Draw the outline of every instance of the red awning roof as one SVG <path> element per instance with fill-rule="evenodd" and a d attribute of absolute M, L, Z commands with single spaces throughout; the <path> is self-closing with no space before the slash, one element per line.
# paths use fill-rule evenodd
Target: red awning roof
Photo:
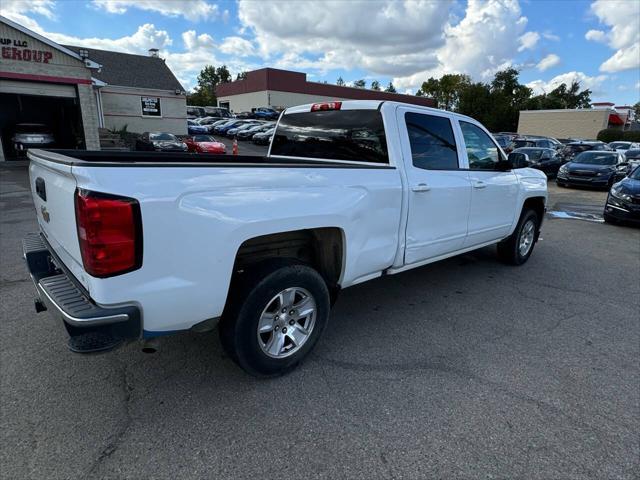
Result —
<path fill-rule="evenodd" d="M 623 125 L 624 123 L 623 119 L 618 115 L 616 114 L 610 114 L 609 119 L 609 121 L 608 121 L 610 125 Z"/>

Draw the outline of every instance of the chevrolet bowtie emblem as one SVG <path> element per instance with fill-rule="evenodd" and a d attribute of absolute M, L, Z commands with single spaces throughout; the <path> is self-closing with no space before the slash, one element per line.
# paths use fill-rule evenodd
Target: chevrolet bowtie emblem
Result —
<path fill-rule="evenodd" d="M 40 210 L 41 210 L 42 216 L 45 221 L 45 222 L 49 223 L 50 221 L 50 215 L 45 206 L 43 205 Z"/>

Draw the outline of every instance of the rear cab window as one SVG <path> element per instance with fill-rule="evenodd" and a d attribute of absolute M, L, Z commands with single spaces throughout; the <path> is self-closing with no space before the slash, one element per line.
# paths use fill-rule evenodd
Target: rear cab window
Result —
<path fill-rule="evenodd" d="M 307 158 L 381 164 L 389 164 L 388 150 L 384 126 L 381 113 L 378 109 L 338 109 L 282 114 L 272 141 L 270 156 L 298 157 Z"/>
<path fill-rule="evenodd" d="M 405 121 L 409 138 L 413 165 L 418 168 L 429 170 L 453 170 L 459 168 L 458 162 L 457 149 L 450 118 L 420 113 L 408 112 L 405 115 Z"/>

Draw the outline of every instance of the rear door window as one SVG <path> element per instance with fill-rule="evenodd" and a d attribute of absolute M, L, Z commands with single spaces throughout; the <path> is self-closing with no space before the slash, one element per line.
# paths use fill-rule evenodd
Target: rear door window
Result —
<path fill-rule="evenodd" d="M 379 110 L 364 109 L 360 110 L 333 110 L 287 114 L 282 116 L 272 142 L 271 155 L 311 158 L 342 160 L 360 162 L 388 164 L 389 160 L 385 132 L 381 114 Z"/>
<path fill-rule="evenodd" d="M 450 120 L 444 117 L 410 112 L 406 112 L 405 119 L 410 143 L 413 165 L 418 168 L 432 170 L 445 170 L 458 169 L 458 158 L 455 140 Z"/>

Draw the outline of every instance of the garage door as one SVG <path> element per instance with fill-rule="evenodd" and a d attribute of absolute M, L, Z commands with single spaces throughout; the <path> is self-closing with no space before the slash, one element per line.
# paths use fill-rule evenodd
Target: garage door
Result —
<path fill-rule="evenodd" d="M 75 98 L 77 97 L 75 86 L 33 82 L 29 82 L 10 80 L 0 80 L 0 93 L 8 93 L 26 95 L 48 96 L 53 97 Z"/>

